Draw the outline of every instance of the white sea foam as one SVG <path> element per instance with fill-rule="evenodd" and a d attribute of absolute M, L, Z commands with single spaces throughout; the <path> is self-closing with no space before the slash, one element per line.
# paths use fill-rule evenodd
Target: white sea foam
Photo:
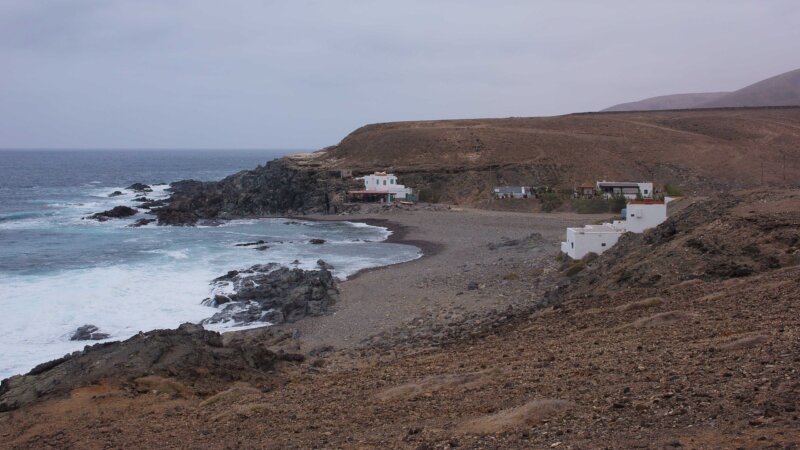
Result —
<path fill-rule="evenodd" d="M 27 371 L 36 364 L 82 348 L 87 343 L 70 341 L 69 337 L 77 327 L 87 324 L 97 325 L 102 332 L 109 333 L 112 340 L 125 339 L 143 330 L 175 327 L 185 321 L 198 321 L 213 314 L 213 309 L 203 306 L 199 303 L 209 292 L 208 280 L 216 274 L 201 267 L 184 267 L 179 270 L 170 269 L 168 265 L 139 265 L 102 267 L 85 270 L 76 270 L 44 276 L 4 276 L 0 280 L 4 292 L 0 299 L 0 309 L 4 312 L 0 317 L 0 378 Z"/>
<path fill-rule="evenodd" d="M 376 243 L 390 234 L 388 230 L 363 224 L 303 222 L 303 227 L 286 226 L 287 219 L 246 219 L 226 222 L 221 230 L 202 230 L 195 228 L 152 227 L 122 230 L 134 219 L 124 219 L 101 222 L 80 219 L 90 210 L 94 212 L 131 201 L 120 197 L 94 199 L 90 202 L 70 202 L 52 216 L 2 222 L 0 229 L 78 226 L 87 234 L 82 239 L 104 238 L 128 247 L 155 242 L 160 248 L 144 247 L 140 252 L 153 256 L 98 267 L 28 275 L 1 273 L 0 320 L 0 378 L 27 371 L 37 364 L 83 348 L 88 343 L 69 341 L 70 337 L 77 327 L 87 324 L 96 325 L 114 340 L 125 339 L 139 332 L 160 328 L 173 328 L 185 321 L 197 322 L 214 314 L 218 310 L 201 304 L 203 299 L 231 292 L 231 284 L 210 284 L 213 279 L 231 270 L 242 270 L 256 264 L 276 263 L 289 267 L 316 269 L 318 260 L 322 259 L 335 267 L 333 275 L 342 280 L 363 269 L 411 260 L 422 256 L 416 248 L 397 244 Z M 276 240 L 284 239 L 284 244 L 269 242 L 266 252 L 232 245 L 240 238 L 269 240 L 268 235 L 280 233 Z M 310 237 L 327 239 L 325 245 L 308 244 Z M 214 330 L 227 330 L 230 324 L 214 324 Z M 360 229 L 355 235 L 345 228 Z M 115 189 L 104 188 L 105 195 Z M 247 328 L 266 325 L 256 324 Z"/>

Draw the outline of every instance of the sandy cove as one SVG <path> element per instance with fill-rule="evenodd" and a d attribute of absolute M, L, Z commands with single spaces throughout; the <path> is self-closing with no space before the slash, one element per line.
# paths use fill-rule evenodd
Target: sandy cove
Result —
<path fill-rule="evenodd" d="M 465 314 L 491 310 L 501 310 L 510 306 L 538 302 L 546 283 L 543 277 L 555 270 L 559 244 L 564 237 L 565 227 L 582 225 L 609 218 L 608 214 L 599 215 L 502 212 L 452 207 L 442 207 L 435 210 L 417 209 L 391 209 L 374 213 L 342 216 L 310 216 L 314 220 L 345 220 L 385 227 L 393 232 L 386 242 L 418 246 L 425 255 L 419 259 L 404 263 L 361 271 L 340 284 L 341 295 L 331 314 L 318 317 L 307 317 L 300 321 L 281 325 L 266 333 L 285 329 L 295 336 L 287 350 L 306 352 L 327 346 L 337 349 L 352 349 L 363 345 L 367 339 L 379 340 L 418 317 L 427 317 L 438 321 L 461 320 Z M 240 332 L 256 339 L 265 329 Z M 542 239 L 525 240 L 537 232 Z"/>

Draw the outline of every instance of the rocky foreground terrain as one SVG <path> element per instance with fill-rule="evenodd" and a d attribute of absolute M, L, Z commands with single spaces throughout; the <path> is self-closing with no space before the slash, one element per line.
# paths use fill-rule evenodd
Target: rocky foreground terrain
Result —
<path fill-rule="evenodd" d="M 639 236 L 625 236 L 617 247 L 575 269 L 574 263 L 541 260 L 545 271 L 510 275 L 504 263 L 554 247 L 549 233 L 481 246 L 491 264 L 484 265 L 475 286 L 463 280 L 463 296 L 494 303 L 501 296 L 517 296 L 503 308 L 442 316 L 431 310 L 380 336 L 342 349 L 321 346 L 294 354 L 295 334 L 285 327 L 258 334 L 238 333 L 221 337 L 189 326 L 180 330 L 148 333 L 121 344 L 107 344 L 78 358 L 0 386 L 0 405 L 22 395 L 26 378 L 37 377 L 34 389 L 53 389 L 49 395 L 36 395 L 0 414 L 0 448 L 196 447 L 201 448 L 799 448 L 800 442 L 800 296 L 800 190 L 759 190 L 716 197 L 687 206 L 656 229 Z M 428 278 L 424 271 L 406 283 L 425 287 Z M 427 212 L 431 221 L 448 211 Z M 547 290 L 547 295 L 524 295 Z M 389 292 L 396 300 L 403 292 Z"/>

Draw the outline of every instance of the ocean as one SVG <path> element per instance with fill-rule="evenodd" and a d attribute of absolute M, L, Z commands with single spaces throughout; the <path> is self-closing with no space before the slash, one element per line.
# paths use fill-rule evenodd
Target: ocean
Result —
<path fill-rule="evenodd" d="M 217 180 L 243 169 L 249 169 L 288 152 L 240 150 L 212 151 L 160 151 L 0 150 L 0 379 L 30 370 L 33 366 L 80 349 L 93 342 L 69 340 L 76 328 L 90 323 L 112 337 L 100 342 L 125 339 L 141 331 L 175 327 L 184 322 L 197 322 L 214 314 L 218 309 L 200 303 L 214 294 L 210 282 L 226 272 L 272 262 L 313 270 L 320 258 L 334 266 L 333 274 L 341 280 L 362 269 L 408 261 L 422 256 L 418 247 L 383 242 L 391 233 L 385 229 L 358 223 L 268 219 L 233 220 L 219 226 L 171 227 L 151 225 L 135 228 L 127 226 L 145 216 L 143 209 L 134 217 L 98 222 L 83 217 L 121 205 L 136 207 L 135 193 L 124 188 L 138 182 L 154 186 L 148 198 L 166 198 L 168 183 L 182 179 Z M 271 242 L 269 250 L 261 251 L 235 244 L 260 240 Z M 309 239 L 325 239 L 325 245 L 311 245 Z M 115 190 L 123 191 L 122 196 L 108 197 Z"/>

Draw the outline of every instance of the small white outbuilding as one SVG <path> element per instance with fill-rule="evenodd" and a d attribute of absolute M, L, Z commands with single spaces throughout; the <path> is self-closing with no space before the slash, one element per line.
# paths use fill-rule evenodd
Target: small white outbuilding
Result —
<path fill-rule="evenodd" d="M 566 241 L 561 243 L 561 251 L 573 259 L 580 259 L 589 253 L 602 253 L 617 243 L 620 236 L 626 232 L 640 233 L 648 229 L 655 227 L 666 220 L 667 216 L 666 202 L 648 199 L 643 200 L 629 200 L 625 212 L 625 221 L 616 221 L 599 225 L 588 225 L 578 228 L 567 228 Z"/>
<path fill-rule="evenodd" d="M 666 220 L 667 216 L 667 204 L 663 201 L 658 201 L 646 199 L 644 200 L 632 200 L 627 202 L 625 222 L 625 230 L 636 233 L 640 233 L 646 230 L 657 226 Z"/>
<path fill-rule="evenodd" d="M 605 223 L 601 225 L 589 225 L 579 228 L 567 228 L 566 237 L 566 241 L 561 243 L 561 251 L 573 259 L 581 259 L 587 254 L 592 252 L 599 254 L 603 252 L 615 244 L 625 230 L 612 224 Z"/>

